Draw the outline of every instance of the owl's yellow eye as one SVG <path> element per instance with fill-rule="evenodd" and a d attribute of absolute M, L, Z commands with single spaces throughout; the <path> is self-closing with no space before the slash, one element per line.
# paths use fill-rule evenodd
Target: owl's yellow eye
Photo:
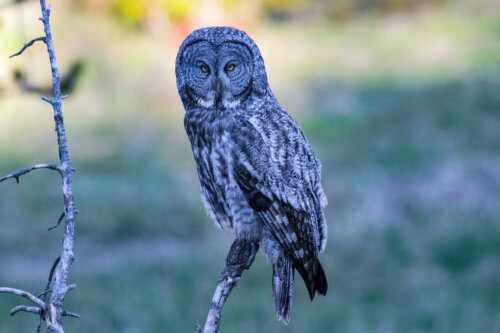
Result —
<path fill-rule="evenodd" d="M 204 73 L 205 73 L 209 72 L 209 68 L 205 65 L 201 65 L 200 68 Z"/>
<path fill-rule="evenodd" d="M 229 63 L 231 64 L 227 64 L 226 67 L 226 71 L 230 71 L 234 70 L 235 66 L 233 63 Z"/>

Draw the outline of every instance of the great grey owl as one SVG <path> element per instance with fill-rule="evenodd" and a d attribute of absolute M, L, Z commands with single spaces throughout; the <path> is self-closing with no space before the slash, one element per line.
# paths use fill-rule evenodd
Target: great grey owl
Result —
<path fill-rule="evenodd" d="M 317 254 L 325 249 L 327 235 L 327 228 L 322 210 L 327 201 L 320 183 L 320 164 L 299 126 L 279 105 L 268 84 L 263 58 L 255 42 L 243 31 L 230 27 L 210 27 L 193 31 L 181 44 L 176 61 L 177 87 L 186 112 L 184 120 L 185 129 L 190 140 L 201 185 L 201 196 L 206 209 L 214 220 L 221 228 L 235 231 L 236 239 L 255 243 L 257 250 L 260 243 L 273 266 L 272 287 L 278 319 L 288 324 L 294 284 L 294 269 L 298 270 L 307 287 L 311 300 L 317 292 L 324 296 L 327 291 L 327 279 Z"/>

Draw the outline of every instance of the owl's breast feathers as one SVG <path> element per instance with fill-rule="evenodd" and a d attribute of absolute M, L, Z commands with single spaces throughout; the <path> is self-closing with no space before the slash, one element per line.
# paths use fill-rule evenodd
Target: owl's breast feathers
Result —
<path fill-rule="evenodd" d="M 233 216 L 228 196 L 230 191 L 236 191 L 235 185 L 229 188 L 230 171 L 231 167 L 228 147 L 224 141 L 225 125 L 230 120 L 224 112 L 215 112 L 211 113 L 201 109 L 193 109 L 186 113 L 184 120 L 185 128 L 191 143 L 201 187 L 201 195 L 205 208 L 214 221 L 223 229 L 233 229 Z"/>
<path fill-rule="evenodd" d="M 327 284 L 325 275 L 317 257 L 319 252 L 325 249 L 327 228 L 322 210 L 327 201 L 320 183 L 320 165 L 304 135 L 293 119 L 283 110 L 277 108 L 255 112 L 247 112 L 238 110 L 215 117 L 207 114 L 186 114 L 185 122 L 186 130 L 191 141 L 201 183 L 202 193 L 219 223 L 228 215 L 232 225 L 235 205 L 227 197 L 234 191 L 235 183 L 250 207 L 254 210 L 282 246 L 305 281 L 312 299 L 316 291 L 322 294 L 326 294 Z"/>

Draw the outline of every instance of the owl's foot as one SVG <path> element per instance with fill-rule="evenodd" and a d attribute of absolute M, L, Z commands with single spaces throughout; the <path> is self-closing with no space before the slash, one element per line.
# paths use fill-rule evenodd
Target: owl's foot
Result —
<path fill-rule="evenodd" d="M 259 242 L 250 240 L 237 238 L 233 243 L 228 254 L 226 258 L 226 266 L 221 275 L 220 280 L 229 277 L 233 279 L 239 279 L 241 276 L 244 269 L 249 269 L 254 260 L 259 248 Z"/>

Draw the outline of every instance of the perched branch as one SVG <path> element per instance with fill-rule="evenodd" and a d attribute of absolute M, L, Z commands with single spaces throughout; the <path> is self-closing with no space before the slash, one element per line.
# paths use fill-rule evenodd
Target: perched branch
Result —
<path fill-rule="evenodd" d="M 216 290 L 213 297 L 209 312 L 204 329 L 204 333 L 213 332 L 217 332 L 219 327 L 222 311 L 224 305 L 229 295 L 239 279 L 238 277 L 234 279 L 229 276 L 224 276 L 218 283 Z"/>
<path fill-rule="evenodd" d="M 215 292 L 211 304 L 210 308 L 204 328 L 203 333 L 215 333 L 218 331 L 223 307 L 228 297 L 232 290 L 236 285 L 242 274 L 244 269 L 248 269 L 254 260 L 259 248 L 259 243 L 257 242 L 244 239 L 236 239 L 233 243 L 226 259 L 226 267 L 222 272 Z M 196 333 L 201 333 L 200 325 L 196 325 Z"/>
<path fill-rule="evenodd" d="M 54 164 L 39 164 L 23 169 L 8 175 L 1 178 L 0 177 L 0 182 L 2 182 L 8 179 L 15 178 L 17 183 L 19 183 L 19 177 L 23 175 L 28 173 L 33 170 L 42 169 L 49 169 L 61 172 L 60 167 Z"/>
<path fill-rule="evenodd" d="M 33 39 L 29 42 L 25 44 L 24 45 L 21 50 L 14 54 L 9 57 L 10 58 L 12 58 L 21 54 L 29 47 L 33 45 L 36 41 L 44 41 L 42 42 L 46 43 L 46 37 L 40 37 Z"/>

